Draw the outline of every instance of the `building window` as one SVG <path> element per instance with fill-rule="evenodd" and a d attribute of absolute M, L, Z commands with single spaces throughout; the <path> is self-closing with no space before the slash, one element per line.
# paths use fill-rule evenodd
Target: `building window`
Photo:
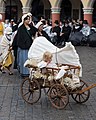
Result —
<path fill-rule="evenodd" d="M 79 19 L 79 9 L 73 9 L 73 19 Z"/>
<path fill-rule="evenodd" d="M 45 18 L 50 19 L 50 15 L 51 11 L 50 9 L 45 9 Z"/>

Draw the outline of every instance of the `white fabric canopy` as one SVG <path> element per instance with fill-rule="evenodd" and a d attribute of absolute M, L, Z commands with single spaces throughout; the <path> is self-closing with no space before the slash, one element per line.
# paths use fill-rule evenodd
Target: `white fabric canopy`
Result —
<path fill-rule="evenodd" d="M 28 58 L 31 59 L 36 59 L 38 62 L 42 60 L 42 57 L 45 51 L 48 51 L 52 53 L 53 55 L 53 59 L 51 60 L 55 63 L 64 64 L 68 64 L 72 65 L 79 66 L 81 67 L 80 60 L 79 61 L 79 56 L 76 51 L 75 48 L 71 43 L 72 42 L 66 42 L 66 43 L 65 47 L 61 48 L 58 48 L 55 46 L 44 37 L 37 37 L 32 44 L 29 50 L 28 54 Z M 82 69 L 81 71 L 81 76 L 82 74 Z"/>

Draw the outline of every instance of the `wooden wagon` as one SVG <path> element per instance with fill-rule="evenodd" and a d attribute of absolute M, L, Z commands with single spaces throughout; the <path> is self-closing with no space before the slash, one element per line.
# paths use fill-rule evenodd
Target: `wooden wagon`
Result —
<path fill-rule="evenodd" d="M 71 95 L 74 100 L 78 103 L 83 103 L 87 101 L 90 95 L 90 88 L 87 84 L 87 83 L 82 80 L 81 81 L 82 73 L 82 66 L 80 63 L 79 55 L 77 53 L 74 46 L 69 42 L 64 45 L 66 46 L 62 48 L 58 48 L 48 41 L 46 38 L 42 37 L 39 37 L 35 39 L 32 45 L 29 50 L 28 55 L 28 59 L 35 59 L 40 61 L 42 58 L 42 56 L 46 50 L 52 53 L 53 55 L 53 63 L 57 63 L 62 65 L 60 66 L 67 66 L 67 68 L 63 69 L 67 71 L 65 75 L 64 73 L 64 76 L 58 80 L 57 81 L 54 77 L 54 74 L 57 69 L 57 71 L 60 69 L 56 68 L 46 68 L 45 67 L 46 71 L 45 73 L 43 73 L 41 68 L 36 76 L 35 72 L 39 70 L 38 69 L 38 67 L 34 66 L 34 67 L 29 65 L 32 69 L 30 76 L 23 81 L 21 85 L 21 91 L 23 99 L 27 102 L 31 104 L 33 104 L 37 102 L 40 99 L 41 95 L 41 89 L 47 90 L 46 94 L 47 94 L 49 99 L 53 106 L 59 109 L 62 109 L 68 104 L 69 100 L 69 95 Z M 74 74 L 78 74 L 79 85 L 78 83 L 74 84 L 71 81 L 73 80 L 72 75 Z M 79 70 L 79 75 L 78 73 Z"/>
<path fill-rule="evenodd" d="M 83 103 L 87 101 L 90 95 L 90 90 L 87 84 L 87 83 L 80 79 L 80 85 L 74 88 L 74 89 L 72 88 L 68 85 L 64 83 L 64 81 L 62 82 L 66 77 L 71 79 L 72 77 L 72 75 L 67 72 L 66 73 L 61 79 L 57 80 L 56 81 L 54 77 L 54 72 L 59 69 L 53 68 L 42 68 L 45 69 L 46 69 L 46 73 L 42 73 L 42 69 L 40 69 L 38 70 L 38 67 L 32 67 L 31 76 L 27 77 L 29 78 L 24 79 L 21 85 L 21 90 L 22 96 L 25 101 L 30 104 L 34 104 L 35 103 L 40 99 L 41 95 L 41 89 L 47 90 L 46 93 L 50 101 L 55 108 L 62 109 L 66 107 L 66 106 L 69 102 L 69 95 L 71 95 L 74 100 L 78 103 Z M 64 70 L 69 71 L 75 72 L 80 69 L 80 67 L 78 66 L 71 65 L 65 64 L 61 64 L 64 66 L 68 66 L 68 68 Z M 36 73 L 37 70 L 41 74 Z"/>

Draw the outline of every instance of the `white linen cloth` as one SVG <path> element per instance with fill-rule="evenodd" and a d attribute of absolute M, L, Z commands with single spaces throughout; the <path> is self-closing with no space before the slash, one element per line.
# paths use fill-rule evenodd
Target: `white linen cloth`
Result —
<path fill-rule="evenodd" d="M 0 57 L 0 62 L 2 62 L 5 58 L 7 55 L 9 51 L 8 50 L 10 46 L 12 43 L 12 41 L 9 41 L 6 37 L 5 35 L 4 35 L 1 40 L 0 45 L 0 52 L 2 55 Z"/>

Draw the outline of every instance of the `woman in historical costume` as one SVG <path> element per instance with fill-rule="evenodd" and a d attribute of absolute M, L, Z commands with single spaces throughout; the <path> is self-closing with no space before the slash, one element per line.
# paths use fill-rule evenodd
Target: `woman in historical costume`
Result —
<path fill-rule="evenodd" d="M 89 25 L 88 26 L 88 21 L 86 20 L 83 21 L 83 26 L 81 30 L 79 31 L 85 36 L 89 36 L 90 35 L 90 31 L 91 29 Z"/>
<path fill-rule="evenodd" d="M 42 36 L 46 38 L 47 40 L 51 41 L 51 39 L 48 35 L 43 29 L 44 24 L 42 24 L 44 23 L 40 21 L 36 24 L 35 28 L 36 26 L 37 30 L 36 37 L 38 37 Z"/>
<path fill-rule="evenodd" d="M 24 18 L 22 20 L 23 24 L 18 28 L 17 35 L 17 45 L 18 49 L 17 54 L 17 60 L 18 58 L 17 63 L 18 69 L 22 77 L 25 77 L 29 75 L 29 70 L 28 69 L 24 67 L 24 63 L 28 57 L 28 51 L 33 41 L 32 36 L 33 38 L 31 29 L 29 25 L 30 21 L 30 16 L 27 15 L 29 14 L 24 14 L 22 18 Z"/>
<path fill-rule="evenodd" d="M 4 69 L 7 69 L 9 73 L 9 75 L 13 75 L 12 70 L 11 72 L 11 67 L 13 62 L 13 58 L 11 50 L 12 48 L 11 49 L 12 39 L 12 31 L 11 27 L 7 27 L 5 30 L 5 32 L 1 40 L 0 45 L 0 55 L 1 53 L 0 58 L 0 67 L 1 65 L 0 70 L 2 72 L 4 72 Z"/>

